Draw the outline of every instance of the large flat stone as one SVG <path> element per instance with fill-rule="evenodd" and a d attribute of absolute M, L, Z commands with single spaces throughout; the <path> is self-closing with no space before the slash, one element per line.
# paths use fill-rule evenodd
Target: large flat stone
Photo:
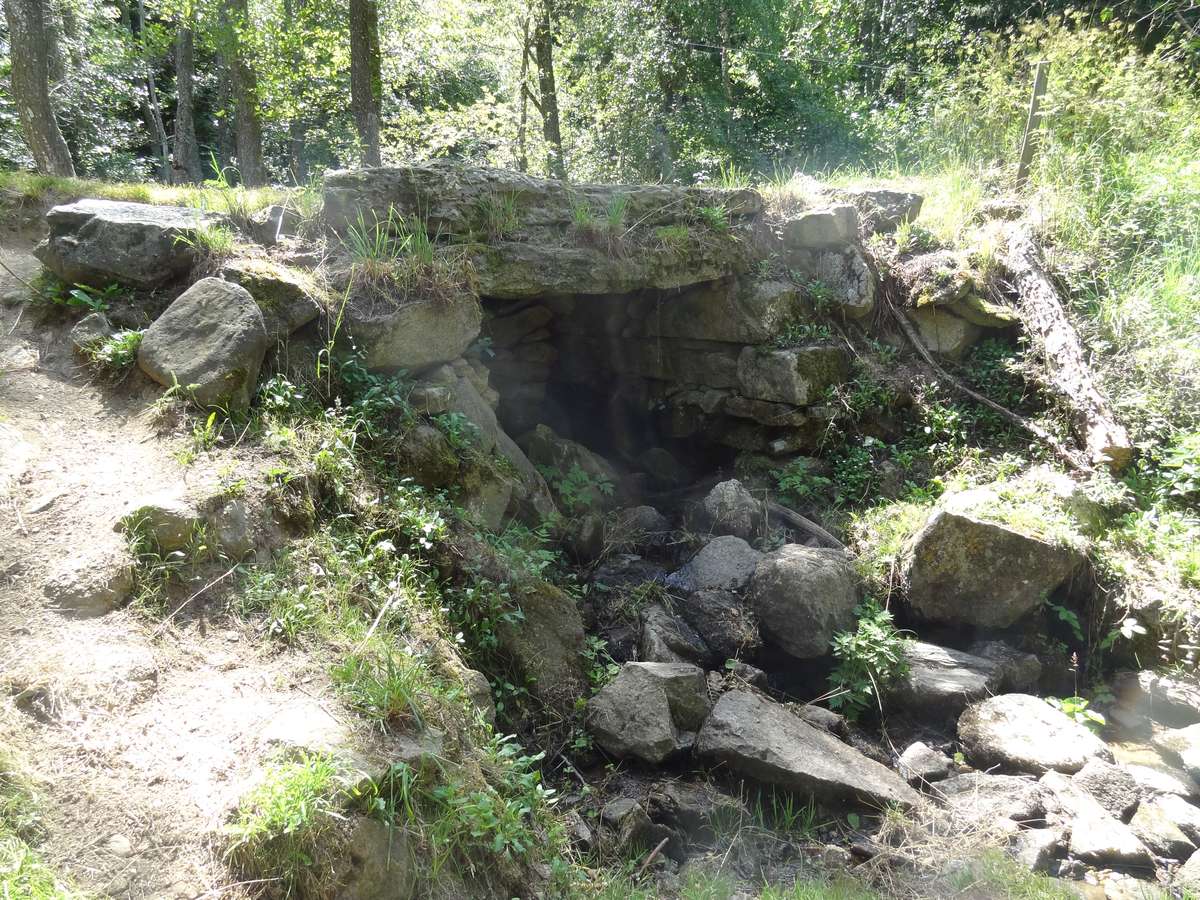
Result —
<path fill-rule="evenodd" d="M 991 661 L 959 651 L 920 641 L 913 641 L 905 644 L 904 655 L 909 667 L 908 673 L 895 688 L 895 699 L 898 704 L 930 717 L 950 717 L 958 714 L 968 703 L 983 699 L 995 690 L 999 681 L 999 667 Z"/>
<path fill-rule="evenodd" d="M 186 274 L 195 262 L 196 254 L 189 242 L 200 229 L 223 224 L 223 217 L 192 208 L 90 199 L 52 208 L 46 218 L 49 231 L 47 238 L 35 251 L 35 255 L 54 273 L 68 283 L 81 283 L 102 287 L 114 282 L 141 288 L 153 288 Z"/>
<path fill-rule="evenodd" d="M 360 219 L 384 222 L 391 215 L 422 218 L 431 236 L 467 245 L 482 296 L 513 299 L 561 294 L 627 293 L 645 288 L 672 289 L 714 280 L 744 271 L 750 263 L 750 251 L 742 223 L 762 211 L 762 197 L 750 190 L 730 191 L 662 185 L 581 185 L 440 159 L 412 166 L 332 172 L 324 180 L 324 213 L 329 226 L 341 234 Z M 731 226 L 722 232 L 705 225 L 698 210 L 720 205 Z M 510 204 L 514 215 L 500 234 L 491 219 L 497 203 Z M 606 232 L 603 224 L 615 203 L 623 203 L 621 227 Z M 655 230 L 664 225 L 685 226 L 679 240 L 664 241 Z M 576 209 L 587 208 L 595 225 L 586 230 L 576 224 Z"/>
<path fill-rule="evenodd" d="M 895 803 L 907 809 L 921 804 L 921 797 L 898 774 L 872 760 L 827 733 L 811 725 L 778 704 L 748 691 L 732 691 L 721 696 L 697 737 L 696 752 L 705 759 L 727 765 L 734 772 L 766 784 L 810 795 L 823 802 L 864 804 L 879 807 Z"/>
<path fill-rule="evenodd" d="M 958 733 L 968 759 L 979 768 L 999 767 L 1005 771 L 1038 774 L 1053 770 L 1068 773 L 1078 772 L 1092 757 L 1111 762 L 1112 754 L 1100 738 L 1040 698 L 1022 694 L 1007 694 L 986 699 L 967 708 L 958 721 Z"/>

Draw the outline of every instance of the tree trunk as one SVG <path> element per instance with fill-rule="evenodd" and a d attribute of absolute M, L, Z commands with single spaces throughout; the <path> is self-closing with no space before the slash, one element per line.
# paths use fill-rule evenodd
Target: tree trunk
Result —
<path fill-rule="evenodd" d="M 719 31 L 721 44 L 719 62 L 723 98 L 725 102 L 724 119 L 724 135 L 727 147 L 732 151 L 733 105 L 733 97 L 728 56 L 731 39 L 730 14 L 726 3 L 722 2 L 719 12 Z"/>
<path fill-rule="evenodd" d="M 26 141 L 38 172 L 74 177 L 75 171 L 69 150 L 57 123 L 49 89 L 49 55 L 55 43 L 53 39 L 53 21 L 49 16 L 44 0 L 3 0 L 10 37 L 11 69 L 11 88 Z"/>
<path fill-rule="evenodd" d="M 352 112 L 360 140 L 360 157 L 363 166 L 381 166 L 380 143 L 380 119 L 382 86 L 378 20 L 378 6 L 376 0 L 349 0 L 349 18 L 351 61 L 351 100 Z"/>
<path fill-rule="evenodd" d="M 527 137 L 528 106 L 529 102 L 528 71 L 529 58 L 531 51 L 529 27 L 529 18 L 527 14 L 523 22 L 522 55 L 519 88 L 520 99 L 517 138 L 517 167 L 520 172 L 528 172 Z"/>
<path fill-rule="evenodd" d="M 256 73 L 247 60 L 242 37 L 248 27 L 249 17 L 247 0 L 226 0 L 221 12 L 224 16 L 234 113 L 234 135 L 239 174 L 243 184 L 250 187 L 265 185 L 267 177 L 263 160 L 261 124 L 259 120 Z"/>
<path fill-rule="evenodd" d="M 161 107 L 154 78 L 155 65 L 143 58 L 142 62 L 146 67 L 145 81 L 146 97 L 144 104 L 146 112 L 146 117 L 156 144 L 160 167 L 160 179 L 167 183 L 171 183 L 170 144 L 164 124 Z M 140 36 L 145 27 L 147 18 L 144 0 L 138 0 L 139 38 L 139 50 L 145 54 L 145 43 L 140 41 Z"/>
<path fill-rule="evenodd" d="M 1041 254 L 1028 228 L 1017 226 L 1009 231 L 1007 249 L 1001 260 L 1011 273 L 1020 300 L 1019 311 L 1025 331 L 1043 352 L 1045 383 L 1065 401 L 1073 416 L 1077 432 L 1091 465 L 1106 465 L 1117 472 L 1131 460 L 1132 445 L 1126 429 L 1118 422 L 1106 398 L 1100 393 L 1085 357 L 1082 344 L 1045 269 Z"/>
<path fill-rule="evenodd" d="M 547 147 L 547 171 L 553 177 L 566 180 L 567 170 L 563 151 L 553 59 L 554 23 L 553 0 L 541 0 L 536 20 L 534 38 L 535 58 L 538 70 L 540 109 L 543 121 L 543 132 Z"/>
<path fill-rule="evenodd" d="M 305 116 L 296 111 L 288 123 L 288 141 L 289 169 L 296 185 L 302 185 L 309 179 L 305 154 L 309 121 Z M 285 17 L 292 28 L 303 31 L 304 23 L 301 15 L 307 7 L 307 0 L 284 0 Z M 303 64 L 302 55 L 294 53 L 290 60 L 296 71 L 300 71 Z"/>
<path fill-rule="evenodd" d="M 174 50 L 175 60 L 177 102 L 174 129 L 174 168 L 179 177 L 194 183 L 201 181 L 202 173 L 198 143 L 195 131 L 194 106 L 194 38 L 191 16 L 188 21 L 178 26 Z"/>
<path fill-rule="evenodd" d="M 215 123 L 215 154 L 218 167 L 217 175 L 221 175 L 233 163 L 237 153 L 233 125 L 233 101 L 230 87 L 232 69 L 229 63 L 230 56 L 226 49 L 218 49 L 215 55 L 215 63 L 219 74 L 216 91 L 215 106 L 218 113 Z M 223 40 L 218 46 L 223 48 Z"/>

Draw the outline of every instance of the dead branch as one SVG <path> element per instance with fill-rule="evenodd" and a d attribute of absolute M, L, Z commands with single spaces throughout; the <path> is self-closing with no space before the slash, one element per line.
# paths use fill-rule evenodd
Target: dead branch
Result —
<path fill-rule="evenodd" d="M 885 301 L 889 307 L 893 318 L 912 346 L 937 376 L 941 380 L 969 399 L 992 410 L 1009 422 L 1024 430 L 1052 449 L 1055 454 L 1072 469 L 1087 471 L 1090 467 L 1087 462 L 1063 445 L 1050 433 L 1038 425 L 971 389 L 944 369 L 933 357 L 920 338 L 912 324 L 888 296 Z"/>
<path fill-rule="evenodd" d="M 808 533 L 837 549 L 845 549 L 845 545 L 829 532 L 807 518 L 773 501 L 766 501 L 765 507 L 769 513 L 778 517 L 791 527 Z"/>

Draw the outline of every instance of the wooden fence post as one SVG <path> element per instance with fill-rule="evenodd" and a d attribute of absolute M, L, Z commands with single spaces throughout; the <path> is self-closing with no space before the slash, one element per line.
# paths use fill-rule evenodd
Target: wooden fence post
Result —
<path fill-rule="evenodd" d="M 1025 128 L 1016 180 L 1018 189 L 1023 187 L 1027 181 L 1036 143 L 1036 134 L 1041 122 L 1040 103 L 1045 91 L 1050 63 L 1046 61 L 1040 61 L 1035 64 L 1034 79 L 1026 126 Z"/>

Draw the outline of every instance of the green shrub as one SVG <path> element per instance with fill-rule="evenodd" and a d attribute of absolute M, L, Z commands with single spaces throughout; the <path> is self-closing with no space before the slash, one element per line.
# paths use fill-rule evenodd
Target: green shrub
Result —
<path fill-rule="evenodd" d="M 91 365 L 109 374 L 117 374 L 125 371 L 135 363 L 144 332 L 140 330 L 125 330 L 86 345 L 83 349 L 84 356 Z"/>
<path fill-rule="evenodd" d="M 822 496 L 833 483 L 831 479 L 815 471 L 812 459 L 798 458 L 775 470 L 774 476 L 777 489 L 782 497 L 791 503 L 798 504 L 812 501 Z"/>
<path fill-rule="evenodd" d="M 226 855 L 235 867 L 253 876 L 277 879 L 285 896 L 318 896 L 327 889 L 331 863 L 330 854 L 347 795 L 346 775 L 336 761 L 326 754 L 307 753 L 294 760 L 282 762 L 269 769 L 262 783 L 242 799 L 231 821 L 223 830 L 229 839 Z"/>
<path fill-rule="evenodd" d="M 731 227 L 728 210 L 723 204 L 715 204 L 711 205 L 704 205 L 697 208 L 696 215 L 698 222 L 713 232 L 719 234 L 725 234 L 729 232 Z"/>
<path fill-rule="evenodd" d="M 842 711 L 853 720 L 873 708 L 882 709 L 883 698 L 887 690 L 909 672 L 903 649 L 907 640 L 895 627 L 891 613 L 874 601 L 868 600 L 856 609 L 857 625 L 854 631 L 838 633 L 833 640 L 832 649 L 837 663 L 829 678 L 831 690 L 828 701 L 831 708 Z"/>

